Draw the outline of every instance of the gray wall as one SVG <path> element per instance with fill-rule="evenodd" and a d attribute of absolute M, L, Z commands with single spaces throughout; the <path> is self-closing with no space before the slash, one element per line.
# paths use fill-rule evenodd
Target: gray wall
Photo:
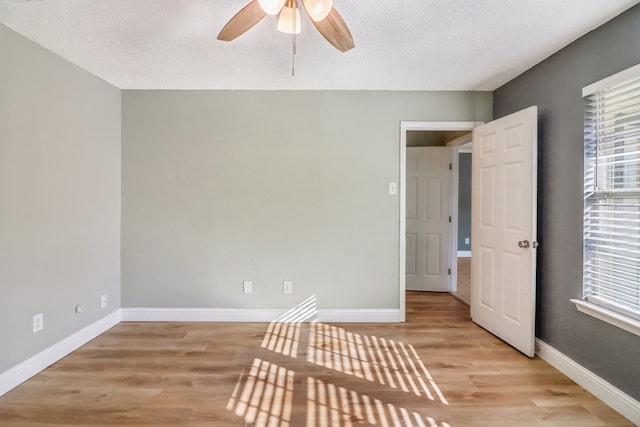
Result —
<path fill-rule="evenodd" d="M 575 42 L 497 90 L 494 95 L 494 113 L 496 118 L 532 105 L 539 107 L 539 182 L 538 209 L 539 223 L 538 294 L 536 334 L 543 340 L 635 398 L 640 400 L 640 368 L 640 338 L 635 335 L 578 312 L 569 299 L 582 296 L 583 143 L 583 122 L 584 104 L 581 94 L 582 87 L 640 62 L 640 5 L 635 7 Z"/>
<path fill-rule="evenodd" d="M 124 307 L 286 308 L 312 295 L 317 295 L 319 308 L 398 308 L 398 196 L 388 195 L 388 181 L 399 181 L 399 132 L 401 120 L 460 121 L 484 121 L 491 118 L 491 93 L 434 92 L 194 91 L 123 91 L 122 289 Z M 242 280 L 253 280 L 254 294 L 242 294 Z M 293 280 L 293 295 L 282 294 L 282 280 Z"/>
<path fill-rule="evenodd" d="M 458 251 L 471 251 L 471 240 L 469 244 L 465 244 L 465 238 L 471 238 L 471 177 L 472 157 L 471 153 L 459 153 L 458 188 Z"/>
<path fill-rule="evenodd" d="M 0 372 L 4 371 L 120 307 L 120 142 L 121 100 L 120 91 L 5 27 L 0 25 L 0 341 Z M 32 314 L 44 313 L 44 331 L 32 334 Z M 111 302 L 106 309 L 99 309 L 99 295 L 107 293 Z M 75 304 L 84 304 L 85 312 L 79 315 L 74 313 Z"/>

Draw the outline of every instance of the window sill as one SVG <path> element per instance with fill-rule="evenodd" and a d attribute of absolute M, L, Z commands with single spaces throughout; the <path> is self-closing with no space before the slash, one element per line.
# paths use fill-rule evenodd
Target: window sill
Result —
<path fill-rule="evenodd" d="M 586 301 L 575 299 L 569 300 L 575 304 L 578 311 L 596 318 L 634 334 L 640 336 L 640 321 L 635 320 L 595 304 Z"/>

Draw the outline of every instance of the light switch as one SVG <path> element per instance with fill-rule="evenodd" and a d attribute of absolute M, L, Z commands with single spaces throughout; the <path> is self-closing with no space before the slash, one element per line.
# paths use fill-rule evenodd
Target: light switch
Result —
<path fill-rule="evenodd" d="M 392 195 L 397 195 L 398 191 L 398 189 L 397 182 L 389 182 L 389 194 Z"/>
<path fill-rule="evenodd" d="M 283 292 L 286 294 L 291 294 L 292 292 L 292 281 L 286 280 L 284 281 L 283 282 Z"/>

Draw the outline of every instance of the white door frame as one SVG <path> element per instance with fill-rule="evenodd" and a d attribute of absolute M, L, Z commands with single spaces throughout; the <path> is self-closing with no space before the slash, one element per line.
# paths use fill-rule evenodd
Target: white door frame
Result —
<path fill-rule="evenodd" d="M 451 266 L 451 279 L 450 292 L 457 292 L 457 269 L 458 247 L 458 223 L 459 185 L 459 155 L 461 146 L 472 142 L 472 133 L 470 133 L 447 143 L 447 146 L 451 147 L 452 151 L 452 162 L 451 197 L 450 196 L 451 204 L 452 219 L 451 230 L 451 240 L 452 240 L 450 260 Z"/>
<path fill-rule="evenodd" d="M 399 296 L 400 322 L 406 321 L 406 243 L 405 239 L 406 227 L 406 142 L 408 131 L 446 131 L 467 130 L 469 131 L 485 122 L 441 122 L 419 121 L 400 121 L 400 174 L 399 178 L 400 186 L 399 209 L 400 216 L 399 221 Z"/>

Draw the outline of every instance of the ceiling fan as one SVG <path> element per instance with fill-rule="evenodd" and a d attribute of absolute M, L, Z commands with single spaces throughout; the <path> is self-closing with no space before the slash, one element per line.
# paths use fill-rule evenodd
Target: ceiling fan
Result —
<path fill-rule="evenodd" d="M 267 15 L 279 15 L 278 24 L 278 30 L 290 34 L 300 34 L 300 13 L 297 0 L 253 0 L 229 20 L 216 39 L 224 41 L 231 41 L 244 33 L 255 25 Z M 342 52 L 346 52 L 355 46 L 350 30 L 341 16 L 333 6 L 333 0 L 302 0 L 304 7 L 316 28 L 329 43 Z"/>

